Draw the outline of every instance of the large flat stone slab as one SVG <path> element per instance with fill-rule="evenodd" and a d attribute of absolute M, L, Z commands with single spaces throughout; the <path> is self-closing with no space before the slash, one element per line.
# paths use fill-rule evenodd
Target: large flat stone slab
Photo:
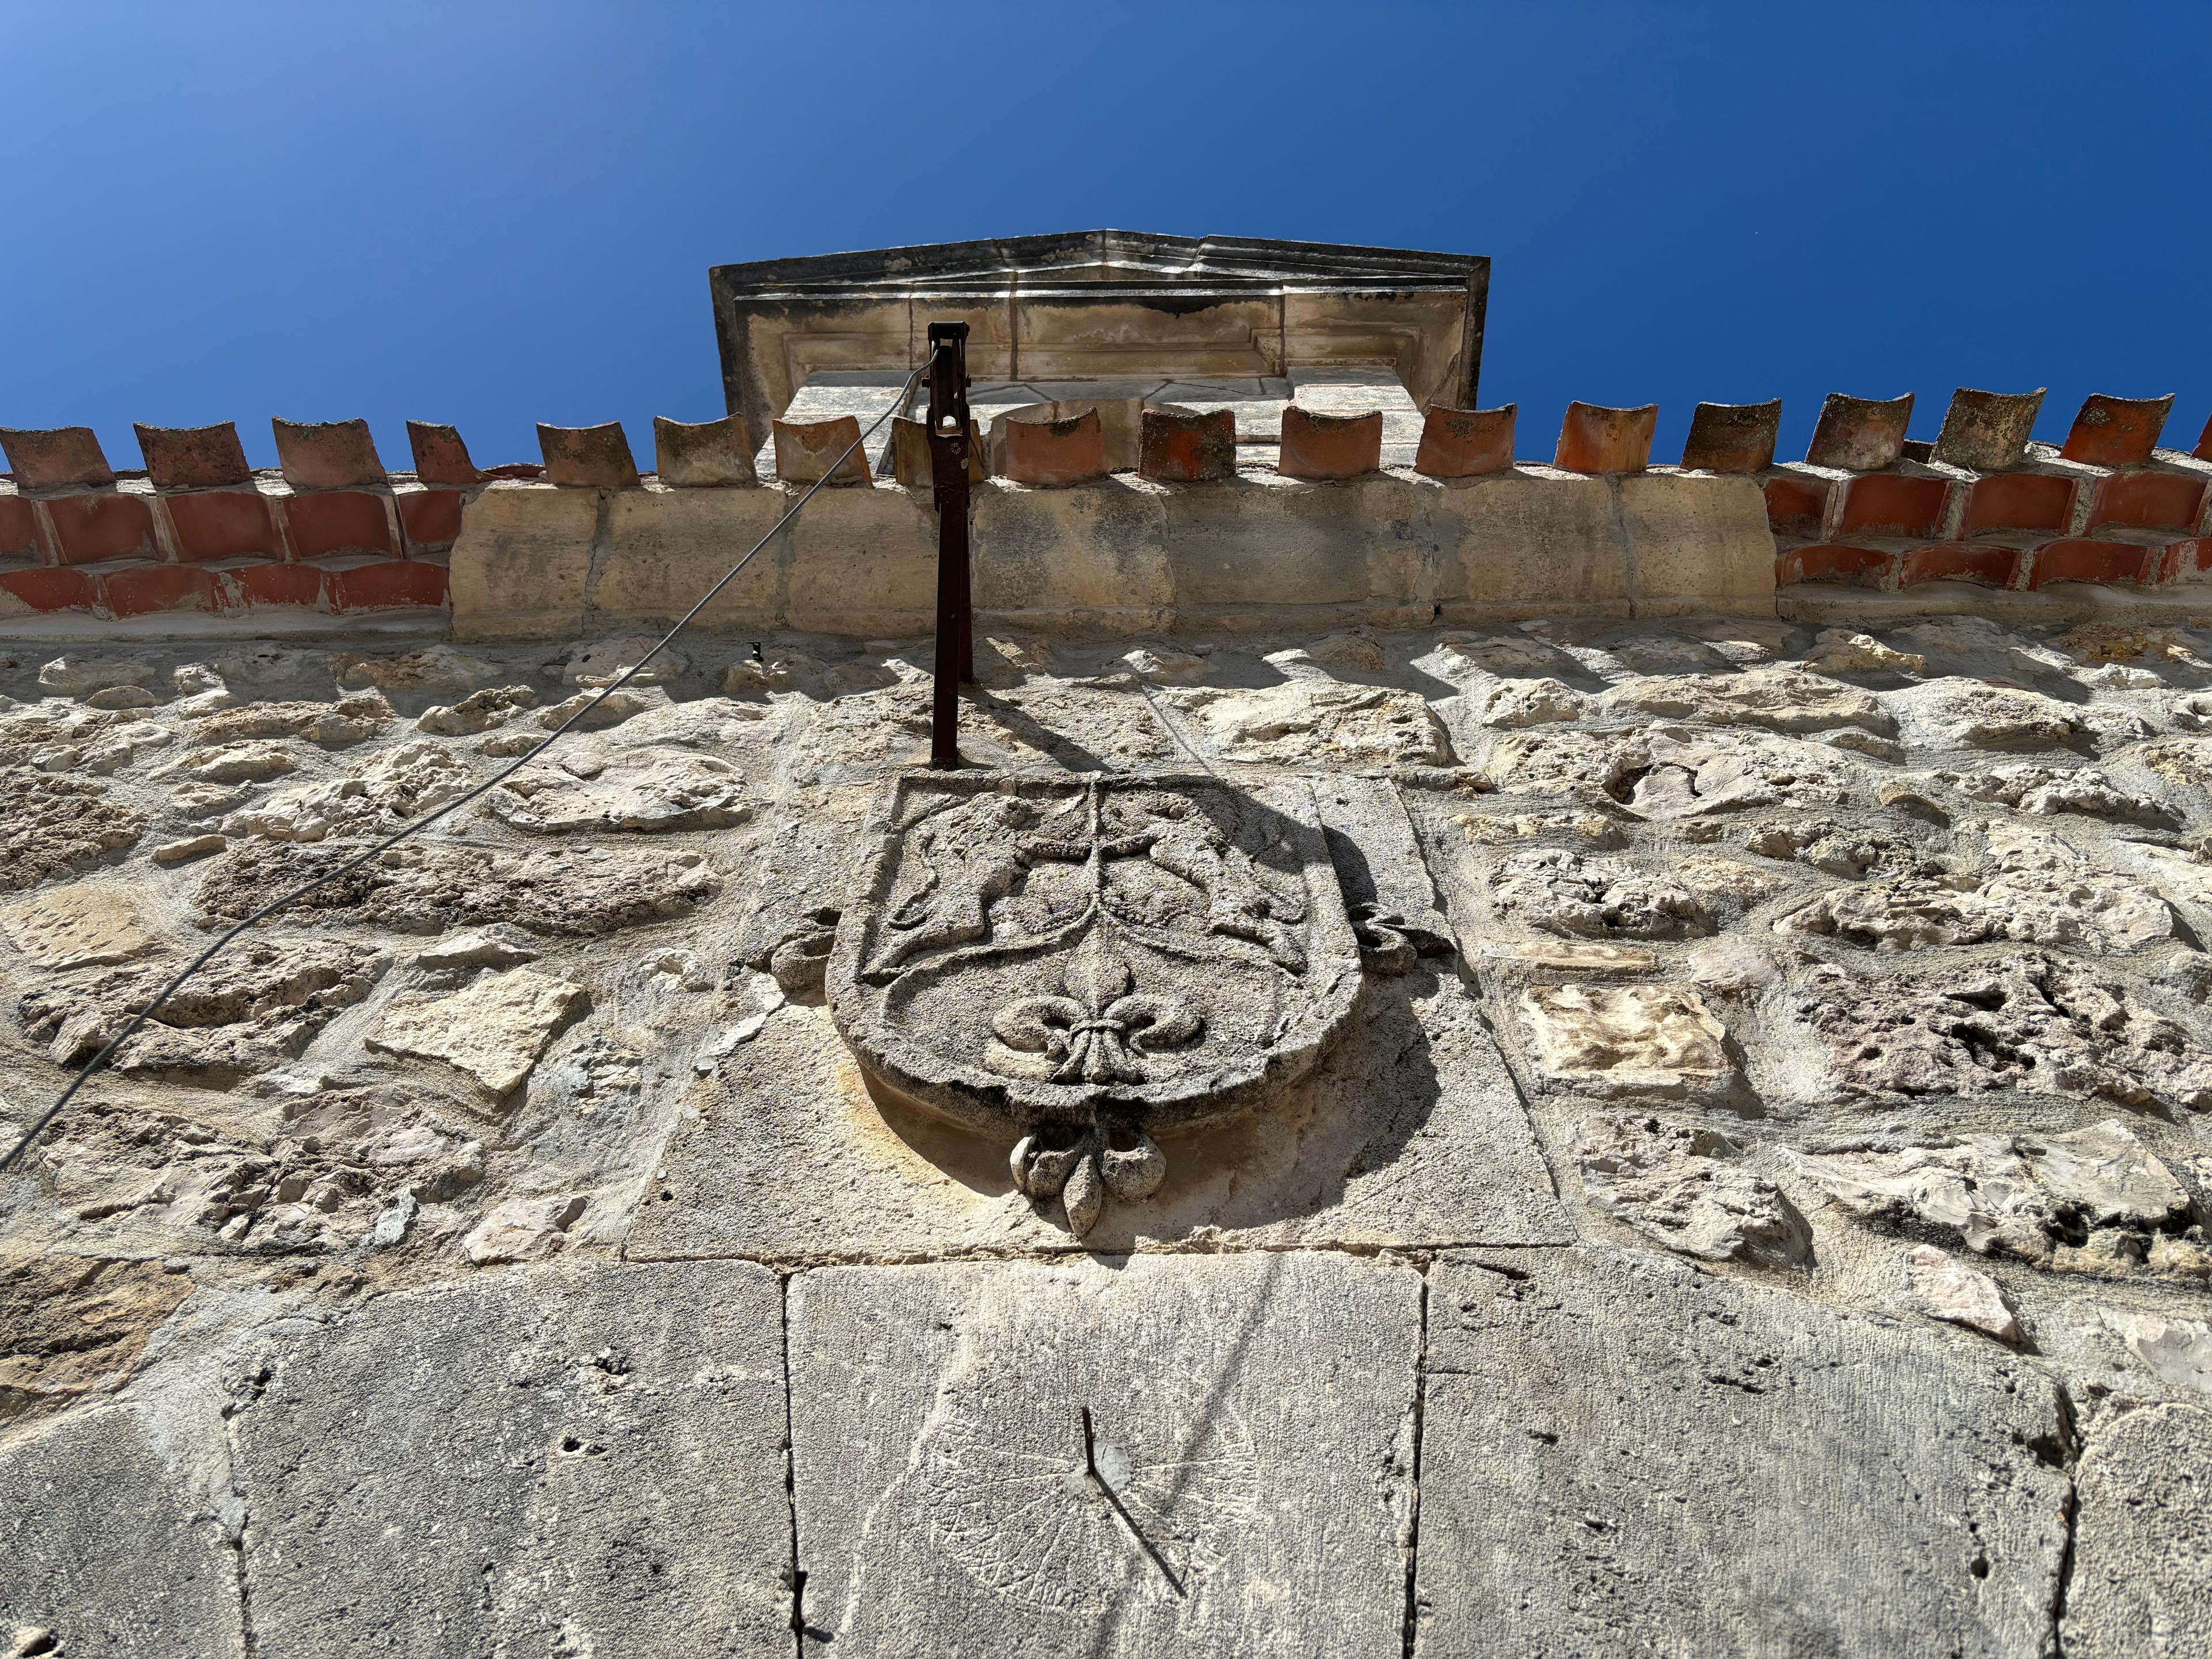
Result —
<path fill-rule="evenodd" d="M 1559 1243 L 1572 1238 L 1513 1083 L 1469 1000 L 1452 981 L 1417 975 L 1371 982 L 1328 1060 L 1273 1106 L 1230 1125 L 1160 1137 L 1169 1165 L 1165 1185 L 1150 1199 L 1110 1205 L 1079 1246 L 1054 1212 L 1036 1209 L 1013 1188 L 1004 1144 L 890 1101 L 875 1100 L 823 1009 L 790 1004 L 723 1061 L 665 1153 L 656 1201 L 646 1206 L 627 1247 L 633 1260 L 726 1255 L 796 1261 L 1083 1248 L 1109 1252 L 1172 1245 L 1439 1247 L 1458 1243 Z"/>
<path fill-rule="evenodd" d="M 26 1650 L 106 1659 L 222 1659 L 244 1653 L 236 1562 L 220 1523 L 189 1496 L 173 1468 L 150 1445 L 138 1413 L 123 1407 L 80 1411 L 0 1447 L 0 1644 L 9 1644 L 25 1630 L 48 1632 L 52 1646 Z"/>
<path fill-rule="evenodd" d="M 1596 1250 L 1450 1259 L 1431 1274 L 1414 1652 L 1434 1656 L 1802 1655 L 2037 1656 L 2049 1651 L 2066 1530 L 2060 1404 L 2054 1387 L 2026 1363 L 1984 1344 L 1850 1317 L 1785 1292 L 1711 1277 L 1661 1257 Z"/>
<path fill-rule="evenodd" d="M 767 1271 L 740 1264 L 670 1267 L 617 1265 L 477 1278 L 459 1287 L 382 1297 L 325 1328 L 291 1329 L 276 1340 L 265 1389 L 234 1420 L 246 1507 L 249 1584 L 258 1650 L 263 1656 L 391 1654 L 471 1659 L 495 1653 L 653 1656 L 788 1655 L 791 1642 L 780 1287 Z"/>
<path fill-rule="evenodd" d="M 808 1651 L 845 1656 L 921 1656 L 1387 1655 L 1401 1654 L 1421 1287 L 1413 1270 L 1329 1254 L 1250 1254 L 816 1270 L 794 1279 L 790 1297 L 793 1467 Z M 1091 1409 L 1106 1492 L 1085 1476 L 1081 1407 Z"/>
<path fill-rule="evenodd" d="M 2153 1406 L 2102 1419 L 2093 1431 L 2076 1471 L 2078 1512 L 2074 1563 L 2061 1629 L 2063 1652 L 2072 1659 L 2138 1659 L 2212 1651 L 2212 1413 L 2177 1406 Z"/>

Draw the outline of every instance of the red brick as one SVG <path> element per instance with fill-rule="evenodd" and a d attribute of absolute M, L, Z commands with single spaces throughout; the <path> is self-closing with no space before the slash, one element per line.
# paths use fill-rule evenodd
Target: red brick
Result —
<path fill-rule="evenodd" d="M 1237 463 L 1236 422 L 1233 410 L 1203 411 L 1146 407 L 1140 413 L 1139 472 L 1142 477 L 1164 482 L 1192 483 L 1226 480 L 1235 476 Z"/>
<path fill-rule="evenodd" d="M 367 491 L 332 491 L 295 495 L 284 502 L 284 511 L 294 557 L 305 559 L 343 552 L 398 553 L 400 550 L 394 544 L 384 496 Z"/>
<path fill-rule="evenodd" d="M 1490 410 L 1467 410 L 1435 404 L 1427 410 L 1413 470 L 1423 476 L 1447 478 L 1480 476 L 1508 469 L 1513 465 L 1517 406 L 1511 404 Z"/>
<path fill-rule="evenodd" d="M 196 428 L 163 428 L 137 425 L 135 428 L 152 483 L 161 489 L 202 489 L 250 483 L 252 475 L 233 422 Z"/>
<path fill-rule="evenodd" d="M 387 476 L 365 421 L 355 420 L 325 422 L 294 422 L 277 418 L 270 422 L 283 477 L 296 490 L 336 489 L 384 483 Z"/>
<path fill-rule="evenodd" d="M 1819 534 L 1823 526 L 1831 489 L 1828 481 L 1818 478 L 1784 475 L 1767 479 L 1765 488 L 1770 527 L 1776 533 Z"/>
<path fill-rule="evenodd" d="M 410 550 L 443 550 L 459 537 L 462 522 L 462 492 L 456 489 L 436 489 L 398 493 L 396 499 L 404 538 Z"/>
<path fill-rule="evenodd" d="M 1619 408 L 1591 405 L 1577 401 L 1568 404 L 1553 464 L 1561 470 L 1595 474 L 1613 474 L 1641 471 L 1648 466 L 1658 405 Z"/>
<path fill-rule="evenodd" d="M 2190 538 L 2174 542 L 2165 550 L 2159 580 L 2168 582 L 2197 580 L 2212 570 L 2212 537 Z"/>
<path fill-rule="evenodd" d="M 246 489 L 173 495 L 163 497 L 176 536 L 178 557 L 187 562 L 253 555 L 281 556 L 284 549 L 266 500 L 257 489 Z"/>
<path fill-rule="evenodd" d="M 1869 399 L 1830 393 L 1825 400 L 1805 459 L 1808 465 L 1855 471 L 1875 471 L 1893 465 L 1899 459 L 1913 404 L 1913 394 L 1909 392 L 1895 399 Z"/>
<path fill-rule="evenodd" d="M 1829 583 L 1874 587 L 1884 587 L 1896 562 L 1896 556 L 1879 550 L 1832 544 L 1816 544 L 1783 552 L 1778 559 L 1777 582 L 1782 585 L 1801 582 Z"/>
<path fill-rule="evenodd" d="M 1763 471 L 1772 464 L 1782 407 L 1779 398 L 1761 404 L 1735 405 L 1700 403 L 1696 406 L 1680 465 L 1684 469 L 1748 475 Z"/>
<path fill-rule="evenodd" d="M 324 598 L 325 572 L 317 567 L 296 563 L 274 562 L 234 568 L 226 573 L 236 585 L 243 601 L 247 604 L 311 607 L 320 605 Z"/>
<path fill-rule="evenodd" d="M 1936 580 L 1965 580 L 2001 588 L 2010 588 L 2016 580 L 2023 554 L 2020 549 L 1985 544 L 1934 544 L 1912 549 L 1903 556 L 1898 585 L 1904 587 Z"/>
<path fill-rule="evenodd" d="M 2075 480 L 2056 474 L 2005 472 L 1978 478 L 1967 487 L 1968 496 L 1960 534 L 1968 537 L 1989 530 L 2020 530 L 2063 532 L 2070 527 L 2076 484 Z"/>
<path fill-rule="evenodd" d="M 1839 529 L 1845 533 L 1891 534 L 1907 537 L 1929 537 L 1936 533 L 1942 522 L 1948 484 L 1944 478 L 1898 474 L 1879 474 L 1851 479 L 1846 483 Z"/>
<path fill-rule="evenodd" d="M 167 611 L 212 611 L 222 608 L 223 582 L 216 573 L 190 565 L 155 564 L 103 574 L 99 579 L 101 599 L 109 612 L 118 617 Z"/>
<path fill-rule="evenodd" d="M 97 599 L 97 579 L 86 571 L 64 568 L 38 568 L 0 573 L 0 592 L 35 611 L 48 611 L 70 609 L 90 610 Z"/>
<path fill-rule="evenodd" d="M 467 485 L 478 482 L 481 477 L 456 428 L 451 426 L 410 421 L 406 423 L 417 478 L 427 484 Z"/>
<path fill-rule="evenodd" d="M 1096 408 L 1059 420 L 1008 419 L 1004 428 L 1004 474 L 1014 482 L 1036 486 L 1064 486 L 1103 477 L 1109 470 L 1103 425 Z"/>
<path fill-rule="evenodd" d="M 13 554 L 37 550 L 39 540 L 35 512 L 31 502 L 20 495 L 0 494 L 0 554 Z"/>
<path fill-rule="evenodd" d="M 2089 525 L 2092 530 L 2110 526 L 2188 531 L 2196 529 L 2206 492 L 2204 480 L 2184 473 L 2157 471 L 2119 472 L 2100 482 L 2093 502 Z"/>
<path fill-rule="evenodd" d="M 39 489 L 78 485 L 111 485 L 115 478 L 94 433 L 89 428 L 71 427 L 50 429 L 0 429 L 0 449 L 3 449 L 20 487 Z"/>
<path fill-rule="evenodd" d="M 2128 399 L 2093 393 L 2085 401 L 2060 452 L 2063 459 L 2110 468 L 2136 468 L 2148 463 L 2174 399 L 2172 395 L 2148 399 Z"/>
<path fill-rule="evenodd" d="M 45 505 L 59 544 L 58 562 L 64 564 L 86 564 L 125 556 L 155 557 L 156 546 L 148 497 L 133 494 L 102 491 L 51 499 Z"/>
<path fill-rule="evenodd" d="M 2027 586 L 2037 590 L 2059 581 L 2075 580 L 2103 584 L 2144 585 L 2156 580 L 2162 569 L 2165 550 L 2132 543 L 2087 538 L 2055 540 L 2036 550 Z"/>
<path fill-rule="evenodd" d="M 432 606 L 444 605 L 447 590 L 447 571 L 444 566 L 426 561 L 393 560 L 325 571 L 325 590 L 332 610 L 345 611 L 405 606 Z"/>

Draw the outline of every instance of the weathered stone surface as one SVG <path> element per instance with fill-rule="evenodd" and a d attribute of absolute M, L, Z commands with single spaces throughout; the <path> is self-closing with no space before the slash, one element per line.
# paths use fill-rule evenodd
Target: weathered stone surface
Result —
<path fill-rule="evenodd" d="M 441 932 L 455 925 L 508 921 L 541 933 L 590 934 L 688 914 L 720 889 L 720 880 L 696 854 L 663 854 L 595 848 L 567 848 L 517 853 L 416 842 L 387 852 L 369 866 L 332 882 L 299 902 L 293 914 L 343 911 L 368 922 L 409 932 Z M 213 919 L 233 919 L 252 913 L 274 884 L 306 881 L 346 858 L 352 848 L 303 847 L 280 864 L 264 853 L 231 852 L 209 870 L 195 896 L 199 908 Z"/>
<path fill-rule="evenodd" d="M 13 1254 L 0 1255 L 0 1422 L 42 1406 L 64 1402 L 101 1384 L 119 1382 L 130 1373 L 153 1332 L 192 1289 L 184 1271 L 157 1262 Z"/>
<path fill-rule="evenodd" d="M 12 944 L 43 969 L 60 969 L 121 962 L 144 953 L 157 943 L 131 890 L 122 887 L 79 885 L 43 895 L 0 912 L 0 925 Z"/>
<path fill-rule="evenodd" d="M 1917 746 L 1932 749 L 2041 750 L 2066 747 L 2083 726 L 2068 705 L 2039 693 L 1954 678 L 1938 679 L 1884 695 L 1883 701 L 1899 716 L 1906 739 Z"/>
<path fill-rule="evenodd" d="M 524 968 L 483 974 L 459 993 L 444 998 L 404 992 L 387 1006 L 376 1028 L 363 1039 L 368 1047 L 386 1052 L 437 1060 L 462 1072 L 496 1096 L 521 1084 L 551 1039 L 590 1006 L 585 988 Z"/>
<path fill-rule="evenodd" d="M 660 640 L 659 635 L 636 635 L 581 642 L 571 648 L 562 673 L 564 683 L 595 690 L 607 685 L 641 663 L 645 665 L 627 683 L 633 685 L 663 684 L 679 678 L 690 665 L 682 650 L 673 645 L 645 660 Z"/>
<path fill-rule="evenodd" d="M 1254 691 L 1197 688 L 1160 694 L 1196 723 L 1212 750 L 1224 760 L 1322 763 L 1347 766 L 1449 763 L 1452 754 L 1444 726 L 1427 702 L 1415 693 L 1301 677 Z"/>
<path fill-rule="evenodd" d="M 356 1307 L 326 1328 L 295 1328 L 270 1339 L 264 1388 L 233 1419 L 246 1516 L 246 1568 L 259 1651 L 332 1656 L 401 1652 L 441 1659 L 523 1652 L 638 1656 L 789 1655 L 789 1516 L 785 1500 L 780 1293 L 773 1275 L 752 1267 L 611 1266 L 484 1278 L 463 1286 L 385 1297 Z"/>
<path fill-rule="evenodd" d="M 80 696 L 115 687 L 147 685 L 155 678 L 152 665 L 128 658 L 62 657 L 42 665 L 37 680 L 41 690 L 58 696 Z"/>
<path fill-rule="evenodd" d="M 2104 1311 L 2104 1322 L 2153 1376 L 2170 1387 L 2212 1396 L 2212 1326 L 2203 1321 L 2175 1318 L 2155 1313 L 2125 1312 L 2109 1309 Z"/>
<path fill-rule="evenodd" d="M 1494 1653 L 1577 1659 L 1650 1654 L 2032 1655 L 2047 1650 L 2066 1539 L 2064 1433 L 2057 1391 L 2022 1360 L 1834 1312 L 1784 1292 L 1712 1279 L 1662 1257 L 1579 1251 L 1446 1261 L 1431 1273 L 1413 1652 L 1422 1656 Z"/>
<path fill-rule="evenodd" d="M 1450 981 L 1430 988 L 1419 974 L 1371 987 L 1345 1038 L 1317 1071 L 1255 1116 L 1213 1130 L 1161 1136 L 1169 1178 L 1152 1197 L 1109 1205 L 1083 1242 L 1096 1251 L 1188 1244 L 1209 1248 L 1430 1247 L 1456 1242 L 1561 1243 L 1571 1237 L 1515 1090 L 1472 1001 Z M 873 1098 L 820 1008 L 787 1004 L 767 1018 L 757 1035 L 732 1048 L 680 1126 L 659 1167 L 659 1199 L 642 1212 L 627 1249 L 633 1258 L 709 1255 L 821 1260 L 1070 1248 L 1069 1234 L 1014 1189 L 1006 1159 L 1013 1137 L 981 1138 Z"/>
<path fill-rule="evenodd" d="M 1725 1030 L 1693 992 L 1675 986 L 1606 985 L 1535 985 L 1524 989 L 1518 1003 L 1540 1074 L 1554 1082 L 1604 1089 L 1677 1091 L 1714 1084 L 1729 1074 L 1733 1066 L 1723 1045 Z"/>
<path fill-rule="evenodd" d="M 1504 680 L 1491 687 L 1476 702 L 1481 724 L 1495 727 L 1522 728 L 1577 720 L 1592 712 L 1592 702 L 1582 693 L 1557 678 Z"/>
<path fill-rule="evenodd" d="M 2003 1290 L 1987 1274 L 1972 1268 L 1937 1247 L 1923 1244 L 1903 1252 L 1898 1261 L 1897 1305 L 1911 1311 L 1979 1331 L 2004 1343 L 2017 1345 L 2021 1334 L 2014 1309 Z"/>
<path fill-rule="evenodd" d="M 1834 1085 L 1846 1095 L 1979 1093 L 2003 1090 L 2031 1090 L 2126 1104 L 2212 1109 L 2212 1053 L 2178 1024 L 2142 1006 L 2138 994 L 2057 958 L 2023 953 L 1920 977 L 1871 977 L 1826 965 L 1806 975 L 1794 999 L 1794 1012 L 1826 1045 Z"/>
<path fill-rule="evenodd" d="M 1871 874 L 1923 873 L 1923 859 L 1917 843 L 1905 835 L 1877 830 L 1859 830 L 1827 817 L 1813 817 L 1765 822 L 1751 826 L 1743 842 L 1747 851 L 1767 858 L 1795 860 L 1826 872 L 1856 880 Z"/>
<path fill-rule="evenodd" d="M 1888 951 L 1996 941 L 2063 946 L 2094 956 L 2136 951 L 2173 935 L 2172 910 L 2154 889 L 2141 880 L 2103 869 L 2056 836 L 2002 823 L 1990 826 L 1990 860 L 1972 876 L 1902 877 L 1828 890 L 1775 921 L 1777 932 L 1834 937 L 1857 945 Z"/>
<path fill-rule="evenodd" d="M 586 690 L 538 712 L 533 723 L 544 731 L 556 731 L 580 714 L 574 730 L 592 731 L 608 729 L 659 705 L 665 693 L 651 696 L 625 689 L 611 691 Z"/>
<path fill-rule="evenodd" d="M 2111 1120 L 2059 1136 L 1977 1135 L 1894 1151 L 1798 1157 L 1799 1168 L 1852 1215 L 1885 1228 L 1936 1234 L 1981 1255 L 2000 1255 L 2061 1270 L 2109 1274 L 2161 1273 L 2203 1281 L 2212 1266 L 2186 1190 L 2124 1123 Z"/>
<path fill-rule="evenodd" d="M 156 1448 L 164 1427 L 127 1408 L 108 1408 L 75 1413 L 0 1447 L 0 1627 L 20 1638 L 15 1654 L 107 1659 L 235 1659 L 246 1652 L 234 1558 L 220 1522 L 180 1480 L 173 1456 Z"/>
<path fill-rule="evenodd" d="M 299 1053 L 339 1011 L 363 1000 L 391 962 L 388 954 L 373 946 L 343 939 L 285 939 L 249 934 L 234 942 L 167 1000 L 109 1062 L 117 1071 L 173 1073 L 215 1086 Z M 55 1062 L 70 1066 L 88 1060 L 149 1005 L 179 969 L 178 962 L 157 961 L 137 965 L 64 972 L 25 992 L 20 1012 L 27 1035 L 46 1044 Z"/>
<path fill-rule="evenodd" d="M 1643 678 L 1626 682 L 1608 693 L 1604 702 L 1613 713 L 1636 713 L 1715 725 L 1749 725 L 1786 732 L 1811 732 L 1849 726 L 1885 735 L 1895 731 L 1895 723 L 1872 693 L 1796 667 L 1762 667 L 1729 676 L 1695 675 Z"/>
<path fill-rule="evenodd" d="M 1593 1203 L 1677 1253 L 1712 1261 L 1738 1259 L 1770 1266 L 1802 1264 L 1811 1254 L 1811 1237 L 1805 1221 L 1777 1185 L 1740 1167 L 1741 1149 L 1723 1134 L 1653 1118 L 1593 1114 L 1581 1121 L 1573 1150 L 1585 1194 Z"/>
<path fill-rule="evenodd" d="M 520 829 L 549 835 L 589 830 L 668 830 L 726 827 L 748 816 L 744 776 L 728 762 L 683 750 L 647 749 L 610 757 L 590 750 L 561 753 L 556 760 L 527 765 L 490 792 L 485 804 L 493 814 Z"/>
<path fill-rule="evenodd" d="M 136 844 L 148 827 L 148 817 L 137 808 L 112 799 L 100 786 L 78 779 L 9 768 L 0 770 L 0 891 L 21 890 L 73 871 Z"/>
<path fill-rule="evenodd" d="M 525 930 L 506 924 L 495 923 L 451 935 L 417 952 L 414 959 L 418 966 L 440 970 L 483 967 L 511 967 L 533 959 L 542 953 L 542 946 Z"/>
<path fill-rule="evenodd" d="M 568 1242 L 568 1229 L 580 1218 L 587 1205 L 586 1198 L 574 1196 L 511 1199 L 489 1212 L 462 1242 L 468 1260 L 478 1265 L 543 1260 L 562 1249 Z"/>
<path fill-rule="evenodd" d="M 1852 797 L 1859 778 L 1851 763 L 1820 744 L 1756 733 L 1698 734 L 1684 728 L 1659 728 L 1646 735 L 1615 736 L 1578 731 L 1541 730 L 1505 738 L 1493 750 L 1486 769 L 1496 787 L 1514 792 L 1607 796 L 1645 819 L 1664 821 L 1774 805 L 1835 805 Z"/>
<path fill-rule="evenodd" d="M 2176 827 L 2181 817 L 2154 798 L 2119 787 L 2102 769 L 2087 767 L 2057 770 L 2040 764 L 2025 763 L 1997 767 L 1987 774 L 1951 780 L 1966 794 L 1977 799 L 1995 801 L 2037 816 L 2068 812 L 2118 819 L 2158 827 Z"/>
<path fill-rule="evenodd" d="M 475 735 L 503 725 L 519 714 L 537 708 L 541 701 L 531 687 L 520 684 L 499 687 L 484 687 L 473 691 L 453 704 L 435 706 L 423 711 L 416 722 L 419 731 L 445 736 Z"/>
<path fill-rule="evenodd" d="M 189 750 L 160 769 L 158 775 L 200 783 L 216 784 L 264 781 L 299 770 L 299 759 L 280 742 L 247 742 Z"/>
<path fill-rule="evenodd" d="M 371 685 L 388 690 L 423 687 L 465 689 L 483 684 L 499 672 L 488 661 L 440 643 L 392 656 L 369 654 L 341 654 L 333 664 L 337 684 L 349 687 Z"/>
<path fill-rule="evenodd" d="M 2151 1656 L 2180 1656 L 2198 1650 L 2212 1628 L 2212 1580 L 2203 1542 L 2212 1532 L 2212 1412 L 2164 1404 L 2105 1416 L 2092 1429 L 2076 1470 L 2078 1511 L 2073 1564 L 2058 1638 L 2069 1659 L 2148 1659 Z"/>
<path fill-rule="evenodd" d="M 198 736 L 203 744 L 226 744 L 249 739 L 300 737 L 329 746 L 342 746 L 363 741 L 393 721 L 393 710 L 380 691 L 371 690 L 350 694 L 335 702 L 252 702 L 211 714 L 200 722 Z"/>
<path fill-rule="evenodd" d="M 1919 653 L 1898 650 L 1868 635 L 1844 629 L 1822 629 L 1804 662 L 1805 668 L 1823 673 L 1878 673 L 1917 674 L 1926 672 L 1926 658 Z"/>
<path fill-rule="evenodd" d="M 1709 914 L 1686 890 L 1662 877 L 1648 875 L 1617 860 L 1584 858 L 1563 849 L 1541 849 L 1516 854 L 1500 863 L 1490 883 L 1492 901 L 1500 915 L 1568 937 L 1662 939 L 1704 933 L 1712 929 Z"/>
<path fill-rule="evenodd" d="M 791 1289 L 793 1474 L 807 1652 L 933 1656 L 957 1651 L 1050 1656 L 1376 1654 L 1398 1651 L 1413 1499 L 1414 1369 L 1419 1350 L 1419 1278 L 1409 1269 L 1328 1255 L 1258 1255 L 822 1270 L 800 1275 Z M 1098 1481 L 1085 1476 L 1082 1407 L 1092 1413 Z"/>
<path fill-rule="evenodd" d="M 228 814 L 221 822 L 224 836 L 293 842 L 320 842 L 330 836 L 363 837 L 387 834 L 409 820 L 460 799 L 476 782 L 470 764 L 442 745 L 419 740 L 382 750 L 351 776 L 276 791 L 258 804 Z"/>
<path fill-rule="evenodd" d="M 97 1101 L 65 1114 L 39 1147 L 58 1204 L 81 1222 L 106 1224 L 152 1243 L 206 1249 L 217 1239 L 222 1248 L 276 1254 L 331 1252 L 358 1245 L 397 1205 L 406 1206 L 398 1231 L 420 1238 L 450 1237 L 460 1222 L 447 1206 L 472 1196 L 483 1178 L 483 1148 L 463 1112 L 419 1087 L 332 1090 L 284 1102 L 283 1121 L 268 1135 L 225 1134 L 187 1118 Z"/>

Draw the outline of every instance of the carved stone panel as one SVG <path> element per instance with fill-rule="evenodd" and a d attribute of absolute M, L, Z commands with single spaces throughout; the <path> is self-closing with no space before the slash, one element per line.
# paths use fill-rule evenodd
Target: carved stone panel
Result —
<path fill-rule="evenodd" d="M 835 1020 L 874 1086 L 984 1133 L 1014 1139 L 1014 1179 L 1035 1200 L 1061 1199 L 1072 1229 L 1085 1232 L 1109 1194 L 1134 1200 L 1158 1188 L 1166 1166 L 1152 1133 L 1240 1113 L 1311 1069 L 1335 1036 L 1359 991 L 1360 956 L 1310 792 L 1302 783 L 1239 789 L 1209 777 L 1118 775 L 1073 780 L 907 777 L 887 787 L 878 839 L 842 921 L 826 981 Z"/>

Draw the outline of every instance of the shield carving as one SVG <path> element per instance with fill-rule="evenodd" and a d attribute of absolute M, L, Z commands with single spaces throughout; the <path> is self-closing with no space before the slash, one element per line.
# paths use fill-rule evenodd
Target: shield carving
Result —
<path fill-rule="evenodd" d="M 980 1132 L 1012 1138 L 1014 1181 L 1034 1200 L 1061 1199 L 1072 1231 L 1085 1232 L 1109 1196 L 1134 1200 L 1158 1188 L 1167 1166 L 1154 1134 L 1244 1112 L 1314 1067 L 1338 1033 L 1359 993 L 1362 959 L 1310 789 L 1295 781 L 1241 788 L 1204 776 L 1112 775 L 1071 780 L 906 776 L 886 786 L 878 842 L 842 917 L 825 980 L 835 1022 L 876 1087 Z"/>

